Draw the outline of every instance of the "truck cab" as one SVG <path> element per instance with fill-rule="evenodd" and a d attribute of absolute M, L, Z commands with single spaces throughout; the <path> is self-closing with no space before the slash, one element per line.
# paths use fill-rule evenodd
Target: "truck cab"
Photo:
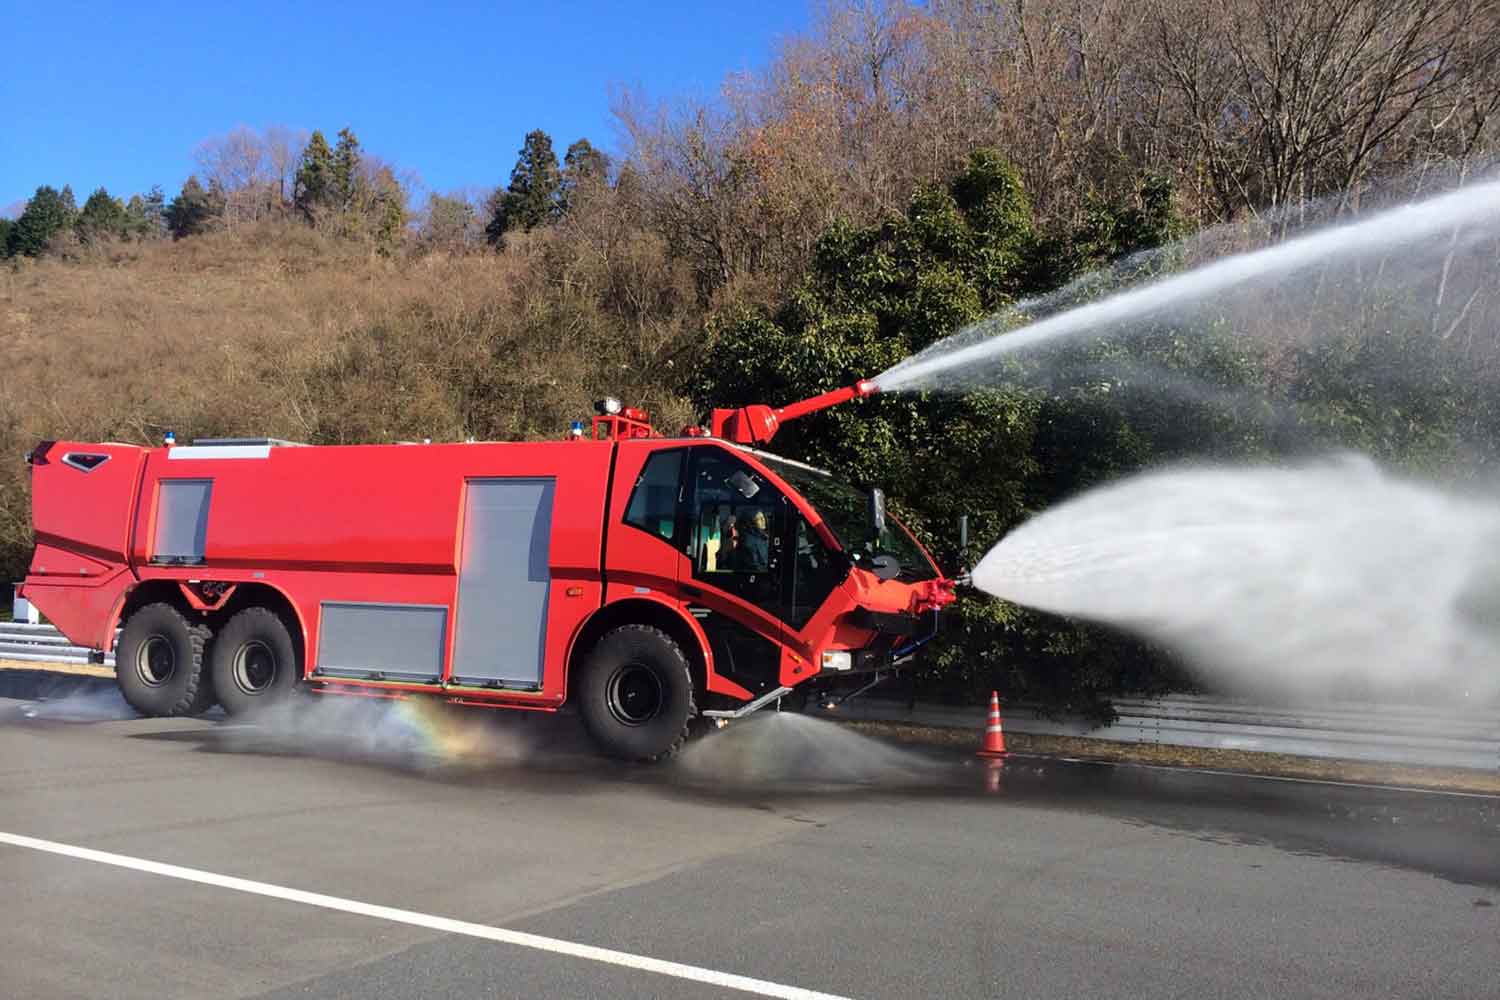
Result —
<path fill-rule="evenodd" d="M 692 712 L 712 721 L 737 718 L 782 698 L 847 684 L 905 665 L 937 631 L 939 609 L 952 599 L 952 587 L 920 544 L 894 519 L 872 524 L 870 494 L 810 466 L 735 442 L 710 437 L 654 438 L 622 441 L 616 458 L 610 517 L 605 528 L 603 618 L 611 620 L 645 616 L 684 656 L 691 685 L 679 683 L 675 654 L 669 649 L 642 649 L 640 664 L 617 664 L 597 678 L 584 657 L 574 684 L 585 721 L 601 745 L 625 745 L 624 756 L 655 756 L 651 749 L 674 740 L 679 729 L 680 690 L 692 690 Z"/>
<path fill-rule="evenodd" d="M 823 471 L 766 452 L 715 440 L 685 443 L 670 441 L 636 442 L 623 446 L 619 464 L 622 477 L 633 477 L 606 560 L 607 568 L 653 566 L 657 585 L 676 589 L 683 604 L 704 627 L 714 652 L 715 673 L 736 698 L 751 698 L 813 679 L 869 672 L 899 663 L 934 632 L 942 576 L 924 549 L 894 519 L 877 528 L 870 523 L 868 494 Z M 630 573 L 632 583 L 647 582 Z"/>

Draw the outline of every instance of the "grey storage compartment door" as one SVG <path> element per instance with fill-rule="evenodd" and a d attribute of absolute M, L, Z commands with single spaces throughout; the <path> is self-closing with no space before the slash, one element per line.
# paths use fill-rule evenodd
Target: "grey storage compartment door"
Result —
<path fill-rule="evenodd" d="M 447 624 L 447 608 L 443 606 L 326 601 L 321 603 L 322 615 L 319 643 L 318 673 L 330 676 L 436 684 L 440 681 L 442 656 Z"/>
<path fill-rule="evenodd" d="M 534 688 L 541 683 L 550 579 L 549 554 L 555 480 L 548 478 L 471 479 L 467 485 L 458 589 L 456 638 L 451 676 L 456 683 Z"/>

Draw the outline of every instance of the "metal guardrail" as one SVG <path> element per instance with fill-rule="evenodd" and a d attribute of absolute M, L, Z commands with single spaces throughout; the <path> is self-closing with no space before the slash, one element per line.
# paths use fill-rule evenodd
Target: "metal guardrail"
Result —
<path fill-rule="evenodd" d="M 90 663 L 90 649 L 75 645 L 52 626 L 17 622 L 0 622 L 0 658 L 25 662 L 83 664 Z M 104 665 L 113 667 L 114 662 L 113 654 L 105 654 Z"/>
<path fill-rule="evenodd" d="M 1178 696 L 1154 699 L 1121 699 L 1114 702 L 1118 718 L 1108 726 L 1097 726 L 1080 719 L 1052 719 L 1012 706 L 1004 714 L 1006 732 L 1077 737 L 1132 743 L 1247 751 L 1323 758 L 1500 771 L 1500 713 L 1490 708 L 1471 712 L 1414 706 L 1351 702 L 1329 703 L 1314 707 L 1279 707 L 1201 696 Z M 839 707 L 838 717 L 964 728 L 980 733 L 986 720 L 986 709 L 930 706 L 857 699 Z"/>
<path fill-rule="evenodd" d="M 1052 719 L 1013 705 L 1006 712 L 1005 727 L 1011 732 L 1214 749 L 1228 749 L 1313 757 L 1500 771 L 1500 711 L 1489 709 L 1464 712 L 1407 705 L 1343 702 L 1311 707 L 1279 707 L 1201 696 L 1177 696 L 1164 698 L 1116 700 L 1117 721 L 1101 728 L 1081 719 Z M 955 708 L 920 704 L 914 707 L 865 697 L 841 705 L 837 717 L 981 730 L 987 717 L 985 708 Z M 42 663 L 88 663 L 90 650 L 74 645 L 52 626 L 0 622 L 0 658 Z M 104 665 L 113 666 L 113 655 L 107 655 Z"/>

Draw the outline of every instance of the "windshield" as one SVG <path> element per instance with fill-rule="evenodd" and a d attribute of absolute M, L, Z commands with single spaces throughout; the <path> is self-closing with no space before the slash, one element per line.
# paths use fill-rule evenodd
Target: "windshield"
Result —
<path fill-rule="evenodd" d="M 896 557 L 902 566 L 899 579 L 910 582 L 931 579 L 939 575 L 936 569 L 904 527 L 890 517 L 878 539 L 872 542 L 868 510 L 868 493 L 835 478 L 830 474 L 768 455 L 762 452 L 755 452 L 756 456 L 798 491 L 820 515 L 844 549 L 859 562 L 863 557 L 880 552 Z"/>

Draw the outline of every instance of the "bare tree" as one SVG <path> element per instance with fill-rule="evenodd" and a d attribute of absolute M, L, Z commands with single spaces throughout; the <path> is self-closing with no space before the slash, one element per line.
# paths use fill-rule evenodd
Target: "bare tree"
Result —
<path fill-rule="evenodd" d="M 195 151 L 194 158 L 203 177 L 223 192 L 225 199 L 223 218 L 228 226 L 257 219 L 265 214 L 265 187 L 267 180 L 265 151 L 260 136 L 247 126 L 239 125 L 225 134 L 204 140 Z"/>
<path fill-rule="evenodd" d="M 465 198 L 460 195 L 442 195 L 431 191 L 419 219 L 419 238 L 424 246 L 452 251 L 466 249 L 469 245 L 469 236 L 476 214 L 475 207 Z"/>
<path fill-rule="evenodd" d="M 1019 0 L 1006 4 L 969 0 L 945 0 L 934 7 L 951 32 L 942 42 L 940 78 L 948 80 L 946 104 L 968 108 L 957 127 L 968 131 L 968 142 L 996 146 L 1018 165 L 1042 213 L 1068 215 L 1077 208 L 1083 195 L 1132 187 L 1142 163 L 1162 153 L 1155 142 L 1160 111 L 1160 87 L 1139 71 L 1147 21 L 1142 5 L 1132 0 Z M 957 135 L 949 143 L 962 145 Z"/>
<path fill-rule="evenodd" d="M 673 112 L 661 107 L 652 108 L 633 94 L 624 91 L 614 99 L 614 114 L 632 143 L 631 155 L 642 187 L 641 196 L 673 252 L 690 262 L 705 298 L 750 263 L 754 252 L 752 241 L 747 239 L 746 178 L 730 144 L 737 131 L 728 115 L 703 103 Z"/>
<path fill-rule="evenodd" d="M 1280 207 L 1338 191 L 1346 205 L 1356 205 L 1367 179 L 1387 169 L 1410 167 L 1445 152 L 1434 131 L 1444 132 L 1457 103 L 1472 110 L 1493 106 L 1491 84 L 1497 43 L 1496 0 L 1149 0 L 1155 73 L 1173 99 L 1168 125 L 1191 132 L 1221 216 L 1243 208 Z M 1485 97 L 1463 99 L 1478 88 Z"/>
<path fill-rule="evenodd" d="M 308 130 L 296 129 L 283 125 L 267 125 L 263 132 L 262 142 L 268 176 L 275 182 L 277 203 L 279 207 L 289 206 L 292 202 L 296 171 L 301 153 L 308 139 Z"/>

